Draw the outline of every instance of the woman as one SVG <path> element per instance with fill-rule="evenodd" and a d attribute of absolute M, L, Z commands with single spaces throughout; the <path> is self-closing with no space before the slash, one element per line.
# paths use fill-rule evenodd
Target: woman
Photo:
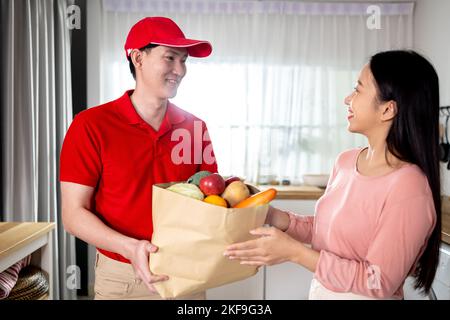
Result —
<path fill-rule="evenodd" d="M 310 299 L 403 299 L 403 283 L 410 274 L 416 278 L 415 287 L 429 293 L 438 264 L 441 227 L 440 179 L 438 146 L 439 142 L 439 100 L 438 77 L 432 65 L 420 55 L 412 51 L 389 51 L 376 54 L 362 70 L 355 90 L 345 99 L 348 110 L 348 131 L 365 135 L 368 140 L 368 147 L 346 151 L 338 156 L 333 169 L 324 195 L 317 201 L 315 216 L 299 216 L 273 208 L 269 210 L 266 222 L 274 227 L 253 229 L 251 233 L 260 237 L 253 240 L 229 246 L 224 254 L 231 259 L 238 259 L 244 264 L 261 266 L 291 261 L 309 269 L 314 275 L 310 290 Z"/>

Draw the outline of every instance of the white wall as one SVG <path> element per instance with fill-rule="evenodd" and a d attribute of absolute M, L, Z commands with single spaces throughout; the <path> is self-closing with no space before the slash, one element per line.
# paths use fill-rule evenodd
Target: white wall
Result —
<path fill-rule="evenodd" d="M 418 0 L 416 3 L 414 23 L 414 49 L 420 52 L 430 59 L 435 67 L 440 79 L 440 95 L 441 105 L 450 105 L 450 35 L 450 1 L 446 0 Z M 443 194 L 450 195 L 450 174 L 445 165 L 441 165 L 442 175 Z"/>
<path fill-rule="evenodd" d="M 440 78 L 441 100 L 441 105 L 450 105 L 450 33 L 450 1 L 446 0 L 418 0 L 416 6 L 414 20 L 414 48 L 427 56 L 431 60 L 437 71 Z"/>

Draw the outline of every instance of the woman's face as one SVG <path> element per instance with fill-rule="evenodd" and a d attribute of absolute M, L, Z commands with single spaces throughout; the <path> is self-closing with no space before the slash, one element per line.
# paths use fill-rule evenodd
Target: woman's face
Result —
<path fill-rule="evenodd" d="M 368 65 L 365 65 L 361 71 L 356 86 L 351 94 L 345 98 L 345 103 L 348 107 L 348 130 L 351 132 L 359 133 L 367 135 L 381 124 L 380 113 L 381 108 L 378 108 L 379 103 L 377 101 L 377 91 L 374 78 Z"/>

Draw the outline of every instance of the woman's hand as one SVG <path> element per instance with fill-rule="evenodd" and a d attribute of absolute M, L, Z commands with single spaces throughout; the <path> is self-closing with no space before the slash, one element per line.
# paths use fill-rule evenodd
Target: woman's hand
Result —
<path fill-rule="evenodd" d="M 228 246 L 224 254 L 226 256 L 230 259 L 239 260 L 241 264 L 258 266 L 278 264 L 287 261 L 293 261 L 300 247 L 304 245 L 290 237 L 290 236 L 274 227 L 262 227 L 250 231 L 251 234 L 260 236 L 259 238 L 235 244 Z"/>
<path fill-rule="evenodd" d="M 168 276 L 164 275 L 155 275 L 150 272 L 149 263 L 149 254 L 154 253 L 159 249 L 150 242 L 146 240 L 139 240 L 132 245 L 129 249 L 129 253 L 126 258 L 129 259 L 134 269 L 135 278 L 144 282 L 148 288 L 151 293 L 157 293 L 156 289 L 154 288 L 153 283 L 168 280 Z"/>

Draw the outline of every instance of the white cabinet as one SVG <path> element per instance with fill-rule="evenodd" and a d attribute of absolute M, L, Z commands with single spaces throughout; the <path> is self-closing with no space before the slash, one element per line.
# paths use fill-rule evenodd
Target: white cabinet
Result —
<path fill-rule="evenodd" d="M 447 243 L 442 242 L 440 250 L 440 260 L 439 264 L 434 282 L 432 286 L 434 290 L 437 300 L 450 300 L 450 245 L 446 244 Z"/>
<path fill-rule="evenodd" d="M 257 274 L 249 278 L 219 287 L 207 290 L 206 295 L 208 300 L 264 300 L 264 269 L 261 267 Z"/>
<path fill-rule="evenodd" d="M 315 211 L 315 207 L 317 200 L 275 200 L 271 202 L 272 206 L 279 209 L 293 212 L 294 213 L 300 215 L 314 215 Z"/>
<path fill-rule="evenodd" d="M 307 300 L 310 286 L 313 275 L 310 271 L 296 264 L 289 262 L 267 267 L 266 272 L 265 299 L 270 300 Z"/>
<path fill-rule="evenodd" d="M 440 256 L 439 263 L 434 281 L 432 285 L 432 289 L 434 290 L 435 298 L 439 300 L 450 300 L 450 246 L 446 243 L 442 242 L 440 249 Z M 426 295 L 422 295 L 419 291 L 413 288 L 414 282 L 414 278 L 410 277 L 405 281 L 404 292 L 405 296 L 405 300 L 427 300 L 431 298 Z"/>
<path fill-rule="evenodd" d="M 268 300 L 304 300 L 308 299 L 309 289 L 314 274 L 302 266 L 289 262 L 281 264 L 267 267 L 266 272 L 265 297 Z M 303 215 L 314 215 L 316 200 L 276 200 L 271 203 L 274 207 L 284 210 L 290 211 L 296 214 Z"/>
<path fill-rule="evenodd" d="M 423 295 L 419 290 L 414 289 L 415 278 L 412 277 L 408 277 L 405 281 L 405 283 L 403 287 L 404 293 L 404 299 L 407 300 L 429 300 L 429 298 L 427 295 Z"/>

